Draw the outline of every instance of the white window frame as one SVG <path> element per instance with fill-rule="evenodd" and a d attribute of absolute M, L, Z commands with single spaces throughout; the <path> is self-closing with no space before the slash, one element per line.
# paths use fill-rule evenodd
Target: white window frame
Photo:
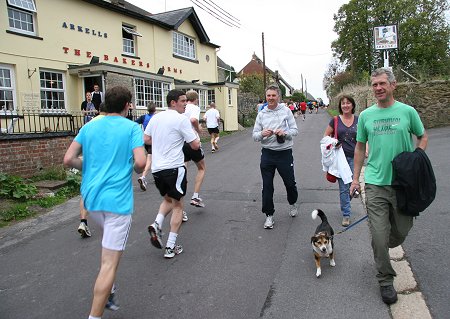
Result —
<path fill-rule="evenodd" d="M 216 100 L 215 93 L 215 89 L 209 89 L 207 94 L 208 97 L 207 102 L 209 106 L 213 101 L 215 104 L 215 98 Z"/>
<path fill-rule="evenodd" d="M 9 30 L 20 33 L 31 35 L 37 35 L 36 26 L 36 16 L 37 12 L 34 0 L 7 0 L 7 9 Z M 24 29 L 20 27 L 11 26 L 11 20 L 19 21 L 19 24 L 25 23 L 32 26 L 33 31 L 29 31 L 28 29 Z M 15 14 L 13 13 L 26 16 L 31 17 L 31 23 L 28 21 L 20 19 L 13 19 L 14 17 L 10 14 Z"/>
<path fill-rule="evenodd" d="M 149 102 L 155 103 L 158 108 L 163 109 L 167 109 L 166 97 L 168 93 L 171 89 L 171 84 L 166 82 L 159 81 L 145 78 L 136 77 L 134 79 L 135 95 L 135 105 L 137 109 L 146 109 Z"/>
<path fill-rule="evenodd" d="M 136 42 L 137 44 L 136 38 L 137 36 L 142 37 L 142 35 L 136 31 L 134 27 L 129 26 L 125 25 L 122 25 L 122 48 L 123 54 L 129 55 L 136 56 Z M 130 35 L 131 39 L 123 36 L 123 32 L 124 32 Z"/>
<path fill-rule="evenodd" d="M 196 60 L 196 46 L 195 39 L 180 33 L 174 31 L 173 34 L 173 54 L 177 56 L 183 57 L 192 60 Z"/>
<path fill-rule="evenodd" d="M 67 113 L 66 106 L 66 102 L 67 100 L 66 95 L 66 91 L 65 74 L 62 72 L 52 70 L 44 69 L 39 69 L 40 85 L 40 99 L 41 107 L 40 105 L 41 112 L 46 113 Z M 50 87 L 42 86 L 42 81 L 47 82 L 46 78 L 42 79 L 42 73 L 49 73 L 57 76 L 61 74 L 61 80 L 62 88 L 57 87 L 55 88 Z M 54 108 L 52 103 L 52 108 L 43 107 L 43 103 L 47 104 L 46 101 L 58 101 L 58 104 L 61 100 L 63 103 L 63 108 L 57 107 L 59 108 Z M 51 99 L 47 99 L 47 98 L 43 100 L 43 93 L 48 93 L 48 92 L 52 93 Z M 53 93 L 57 93 L 59 98 L 60 93 L 62 93 L 62 100 L 58 98 L 59 99 L 53 99 Z M 50 84 L 52 81 L 50 79 Z"/>
<path fill-rule="evenodd" d="M 12 102 L 12 108 L 11 110 L 10 105 L 3 104 L 0 109 L 0 115 L 16 114 L 17 112 L 16 96 L 15 81 L 15 76 L 14 69 L 12 66 L 8 65 L 0 64 L 0 70 L 8 70 L 10 74 L 10 86 L 0 86 L 0 91 L 6 91 L 11 92 L 12 96 L 12 99 L 10 103 Z M 5 102 L 6 104 L 7 100 L 0 100 L 1 103 Z"/>

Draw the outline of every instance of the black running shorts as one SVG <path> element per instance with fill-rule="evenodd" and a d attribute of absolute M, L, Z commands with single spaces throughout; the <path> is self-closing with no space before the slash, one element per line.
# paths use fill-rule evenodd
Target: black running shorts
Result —
<path fill-rule="evenodd" d="M 197 163 L 203 159 L 204 159 L 204 153 L 202 148 L 201 147 L 197 150 L 193 150 L 188 143 L 184 143 L 183 149 L 184 157 L 184 162 L 188 162 L 192 160 L 193 161 Z"/>
<path fill-rule="evenodd" d="M 156 172 L 152 174 L 155 181 L 155 185 L 159 191 L 162 197 L 166 195 L 171 198 L 175 199 L 179 201 L 186 193 L 187 187 L 186 168 L 183 166 L 178 168 L 164 170 Z"/>
<path fill-rule="evenodd" d="M 219 128 L 217 127 L 213 128 L 207 128 L 209 134 L 210 134 L 214 133 L 219 134 Z"/>

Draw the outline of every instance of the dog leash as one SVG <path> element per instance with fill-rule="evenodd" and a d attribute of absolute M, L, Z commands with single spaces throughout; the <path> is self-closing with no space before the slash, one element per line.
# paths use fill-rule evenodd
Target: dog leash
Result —
<path fill-rule="evenodd" d="M 355 222 L 351 224 L 342 230 L 336 233 L 335 235 L 340 234 L 346 231 L 355 226 L 364 220 L 368 218 L 368 215 L 366 215 L 364 216 Z"/>

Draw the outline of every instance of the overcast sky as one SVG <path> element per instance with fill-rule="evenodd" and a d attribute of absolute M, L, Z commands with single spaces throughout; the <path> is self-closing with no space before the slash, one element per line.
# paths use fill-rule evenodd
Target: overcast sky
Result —
<path fill-rule="evenodd" d="M 337 37 L 333 30 L 334 23 L 333 16 L 343 4 L 350 0 L 277 0 L 131 0 L 127 1 L 151 13 L 157 13 L 189 7 L 193 6 L 212 43 L 222 46 L 217 54 L 224 62 L 234 67 L 237 73 L 251 60 L 253 52 L 262 60 L 262 32 L 264 32 L 266 65 L 273 71 L 278 70 L 282 77 L 297 90 L 302 88 L 301 74 L 306 82 L 303 87 L 316 98 L 322 98 L 327 104 L 328 100 L 322 86 L 323 76 L 332 57 L 330 45 Z M 224 21 L 240 26 L 240 28 L 227 26 L 209 14 L 206 8 L 219 13 Z M 214 3 L 231 15 L 227 18 L 227 14 L 214 9 Z M 200 8 L 198 4 L 206 9 Z"/>

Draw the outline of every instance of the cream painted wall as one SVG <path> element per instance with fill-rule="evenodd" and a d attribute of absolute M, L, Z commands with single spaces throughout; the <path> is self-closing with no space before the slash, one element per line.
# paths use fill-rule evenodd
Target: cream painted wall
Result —
<path fill-rule="evenodd" d="M 39 94 L 40 90 L 39 75 L 39 70 L 46 69 L 64 73 L 66 89 L 66 107 L 68 111 L 77 110 L 84 98 L 83 85 L 82 79 L 67 72 L 68 65 L 78 65 L 89 64 L 92 56 L 98 56 L 101 62 L 148 72 L 156 73 L 161 66 L 167 67 L 164 75 L 187 81 L 198 79 L 202 81 L 217 82 L 216 53 L 215 48 L 201 44 L 188 19 L 180 26 L 179 31 L 195 39 L 199 64 L 172 57 L 172 31 L 161 28 L 127 16 L 123 16 L 119 14 L 79 0 L 35 0 L 37 9 L 37 36 L 43 39 L 27 37 L 8 33 L 4 33 L 0 42 L 0 64 L 13 65 L 16 81 L 16 102 L 21 110 L 24 105 L 23 97 L 31 93 Z M 136 26 L 136 30 L 144 36 L 137 38 L 137 56 L 141 59 L 133 59 L 122 56 L 122 23 Z M 9 30 L 6 1 L 0 1 L 0 29 Z M 27 101 L 26 106 L 40 107 L 40 101 Z M 70 30 L 70 24 L 74 24 L 77 30 L 79 25 L 84 31 Z M 37 70 L 32 76 L 28 78 L 28 70 L 32 71 Z M 66 23 L 69 28 L 64 28 L 62 23 Z M 206 54 L 211 58 L 206 62 Z M 96 34 L 101 33 L 102 37 L 92 34 Z M 104 60 L 106 54 L 109 60 Z M 135 60 L 135 66 L 130 64 Z M 118 58 L 116 63 L 113 58 Z M 167 71 L 170 66 L 172 71 Z M 174 73 L 174 67 L 178 72 Z"/>
<path fill-rule="evenodd" d="M 224 131 L 234 131 L 238 130 L 238 125 L 237 102 L 237 88 L 234 88 L 223 86 L 215 89 L 216 107 L 219 111 L 223 120 L 224 118 Z M 232 91 L 232 104 L 228 104 L 228 91 L 230 88 Z"/>

